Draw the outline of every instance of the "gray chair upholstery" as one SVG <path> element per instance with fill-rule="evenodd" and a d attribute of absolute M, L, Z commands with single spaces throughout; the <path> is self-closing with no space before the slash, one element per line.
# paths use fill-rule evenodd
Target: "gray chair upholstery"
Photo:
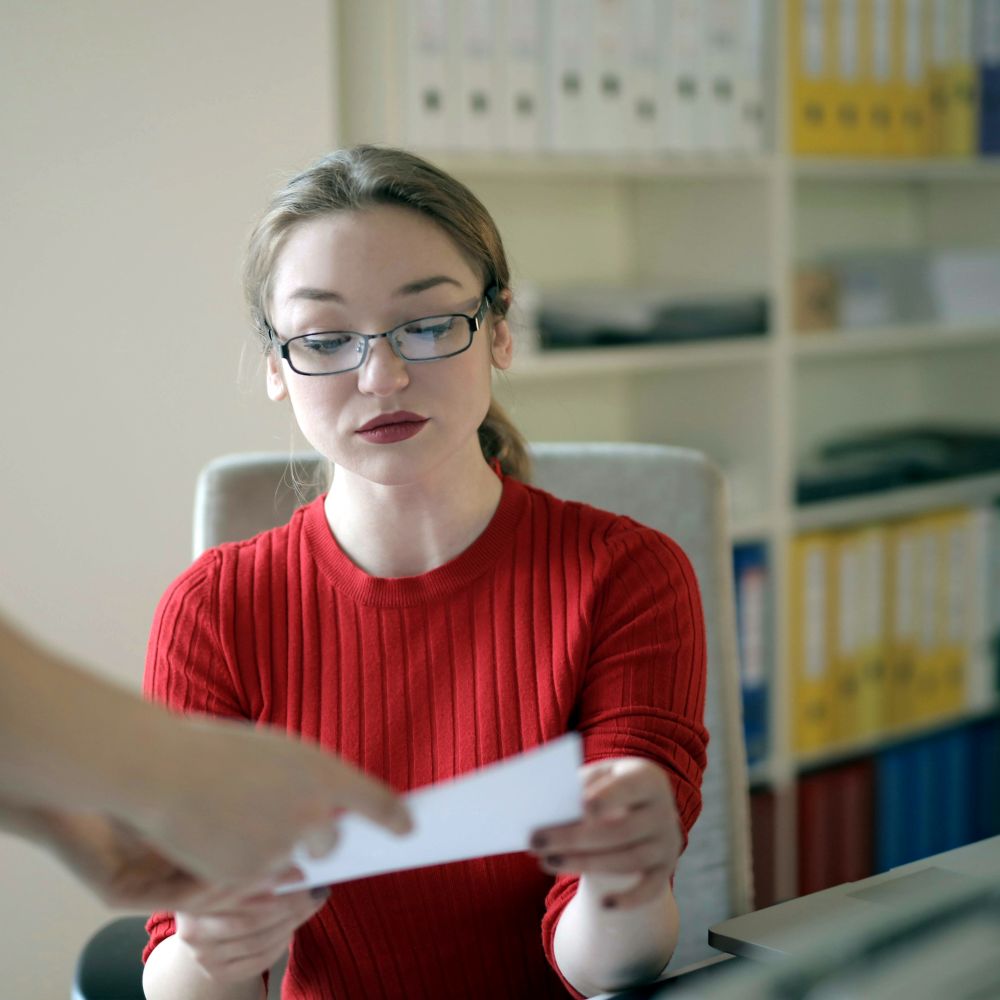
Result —
<path fill-rule="evenodd" d="M 708 675 L 705 722 L 711 736 L 703 788 L 703 808 L 675 877 L 675 891 L 681 915 L 681 935 L 671 966 L 671 974 L 719 954 L 707 944 L 707 927 L 752 908 L 752 884 L 749 842 L 748 783 L 743 739 L 732 579 L 732 559 L 727 524 L 725 483 L 719 470 L 698 452 L 657 444 L 533 444 L 534 483 L 556 495 L 627 515 L 671 536 L 687 552 L 698 578 L 707 626 Z M 248 453 L 221 457 L 205 467 L 197 482 L 194 518 L 194 555 L 223 542 L 240 540 L 286 522 L 297 507 L 318 495 L 324 487 L 324 461 L 316 454 L 296 458 L 292 467 L 286 454 Z M 107 1000 L 99 986 L 80 992 L 79 983 L 91 972 L 109 965 L 106 954 L 89 946 L 78 972 L 74 1000 Z M 271 996 L 278 996 L 280 967 L 273 971 Z"/>
<path fill-rule="evenodd" d="M 703 783 L 703 809 L 677 871 L 675 889 L 681 916 L 681 936 L 671 967 L 675 970 L 717 954 L 707 943 L 707 927 L 753 907 L 749 839 L 748 782 L 743 737 L 734 609 L 732 557 L 727 525 L 725 484 L 720 471 L 699 452 L 662 445 L 539 443 L 532 446 L 535 484 L 562 498 L 576 500 L 631 517 L 674 538 L 690 558 L 699 582 L 706 621 L 708 674 L 705 723 L 710 732 L 709 761 Z M 209 464 L 199 477 L 195 507 L 194 548 L 196 553 L 222 542 L 242 539 L 286 521 L 297 506 L 322 492 L 324 461 L 317 455 L 296 458 L 293 470 L 286 454 L 248 454 L 223 457 Z"/>

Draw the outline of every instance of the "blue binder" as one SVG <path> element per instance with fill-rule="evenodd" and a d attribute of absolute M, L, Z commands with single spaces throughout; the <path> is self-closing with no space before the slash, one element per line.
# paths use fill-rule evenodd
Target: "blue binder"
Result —
<path fill-rule="evenodd" d="M 744 730 L 748 763 L 752 764 L 767 757 L 769 742 L 769 679 L 771 675 L 771 583 L 766 547 L 762 542 L 735 545 L 733 554 L 743 710 Z M 748 643 L 754 644 L 754 649 L 746 648 Z"/>

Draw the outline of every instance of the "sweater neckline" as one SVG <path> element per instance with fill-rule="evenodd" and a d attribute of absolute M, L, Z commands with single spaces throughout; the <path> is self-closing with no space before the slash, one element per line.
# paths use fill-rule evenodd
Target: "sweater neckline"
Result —
<path fill-rule="evenodd" d="M 372 576 L 352 562 L 341 548 L 327 521 L 324 507 L 325 495 L 319 497 L 303 509 L 305 538 L 320 571 L 332 586 L 361 603 L 380 606 L 411 605 L 455 592 L 490 569 L 510 546 L 514 531 L 528 505 L 528 492 L 523 483 L 505 475 L 500 502 L 486 528 L 465 550 L 446 563 L 426 573 L 412 576 L 388 578 Z"/>

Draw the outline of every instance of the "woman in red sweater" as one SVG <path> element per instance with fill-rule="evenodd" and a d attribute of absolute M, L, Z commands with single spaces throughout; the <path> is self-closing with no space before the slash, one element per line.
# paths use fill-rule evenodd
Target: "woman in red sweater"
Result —
<path fill-rule="evenodd" d="M 671 889 L 672 871 L 699 810 L 707 735 L 702 725 L 705 679 L 704 629 L 695 576 L 673 541 L 630 520 L 531 488 L 523 443 L 491 396 L 491 375 L 511 364 L 509 269 L 495 224 L 475 195 L 453 178 L 405 151 L 366 146 L 332 153 L 278 191 L 251 238 L 244 275 L 250 311 L 265 350 L 268 397 L 291 405 L 302 433 L 334 469 L 327 494 L 299 510 L 288 525 L 205 553 L 168 589 L 157 611 L 147 659 L 146 693 L 180 710 L 246 718 L 296 731 L 402 791 L 462 774 L 577 729 L 584 739 L 585 817 L 578 824 L 537 832 L 532 853 L 505 855 L 356 880 L 325 892 L 249 898 L 214 914 L 153 914 L 144 983 L 149 1000 L 260 1000 L 264 972 L 291 942 L 283 995 L 288 1000 L 344 998 L 543 997 L 589 994 L 654 978 L 671 958 L 679 920 Z"/>

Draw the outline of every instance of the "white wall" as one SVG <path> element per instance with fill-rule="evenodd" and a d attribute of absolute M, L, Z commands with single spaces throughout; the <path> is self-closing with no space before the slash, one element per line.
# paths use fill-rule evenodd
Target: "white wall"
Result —
<path fill-rule="evenodd" d="M 328 0 L 179 0 L 167 4 L 149 0 L 5 0 L 0 31 L 0 339 L 0 506 L 0 605 L 48 640 L 129 686 L 139 686 L 147 629 L 159 594 L 188 560 L 192 488 L 198 468 L 216 453 L 289 446 L 289 416 L 266 402 L 261 391 L 237 386 L 241 347 L 249 341 L 237 275 L 243 241 L 267 195 L 288 174 L 332 146 L 335 130 Z M 4 837 L 0 844 L 0 994 L 30 1000 L 67 998 L 72 965 L 83 940 L 109 915 L 40 851 Z"/>

